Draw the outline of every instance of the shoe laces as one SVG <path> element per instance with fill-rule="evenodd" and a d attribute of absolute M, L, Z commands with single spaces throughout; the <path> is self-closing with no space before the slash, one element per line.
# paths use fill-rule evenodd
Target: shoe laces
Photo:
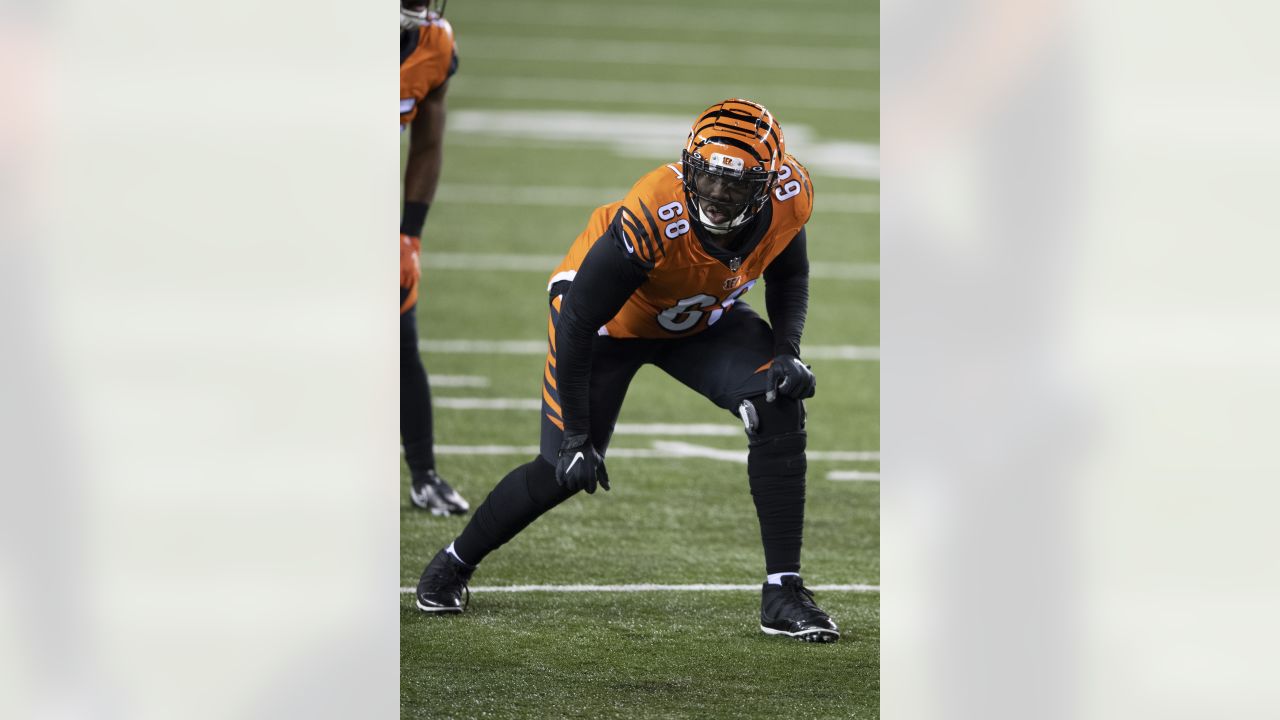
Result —
<path fill-rule="evenodd" d="M 461 584 L 464 596 L 464 610 L 469 604 L 470 593 L 469 588 L 469 573 L 453 558 L 446 556 L 443 567 L 435 569 L 429 574 L 428 581 L 432 584 L 439 586 L 452 586 L 456 584 Z"/>
<path fill-rule="evenodd" d="M 820 609 L 814 600 L 814 592 L 807 588 L 800 582 L 784 583 L 782 585 L 786 590 L 790 598 L 807 611 L 814 614 L 825 616 L 825 612 Z"/>

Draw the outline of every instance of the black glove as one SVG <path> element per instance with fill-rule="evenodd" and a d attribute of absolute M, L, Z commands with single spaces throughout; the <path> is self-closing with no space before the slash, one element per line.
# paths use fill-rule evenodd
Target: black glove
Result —
<path fill-rule="evenodd" d="M 767 402 L 773 402 L 779 393 L 793 399 L 803 399 L 813 397 L 816 389 L 816 378 L 808 366 L 802 363 L 799 358 L 791 355 L 779 355 L 772 360 L 767 377 L 768 388 L 765 398 Z"/>
<path fill-rule="evenodd" d="M 591 444 L 586 434 L 565 436 L 559 451 L 556 469 L 556 480 L 562 486 L 575 491 L 584 490 L 589 494 L 595 493 L 598 482 L 607 492 L 610 488 L 607 473 L 603 459 Z"/>

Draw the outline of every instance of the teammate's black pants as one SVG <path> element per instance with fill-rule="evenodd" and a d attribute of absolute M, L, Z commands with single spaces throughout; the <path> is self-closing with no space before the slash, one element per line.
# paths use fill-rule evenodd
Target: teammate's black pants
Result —
<path fill-rule="evenodd" d="M 416 302 L 402 310 L 400 317 L 400 429 L 406 462 L 415 477 L 435 468 L 432 408 L 428 377 L 419 352 L 416 322 Z M 409 295 L 409 289 L 401 288 L 402 307 Z"/>

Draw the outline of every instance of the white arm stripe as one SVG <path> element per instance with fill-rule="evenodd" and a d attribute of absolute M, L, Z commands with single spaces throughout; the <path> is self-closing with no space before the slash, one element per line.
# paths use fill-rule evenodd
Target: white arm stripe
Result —
<path fill-rule="evenodd" d="M 416 103 L 415 99 L 411 98 L 402 98 L 400 101 L 400 113 L 403 114 L 413 109 Z"/>
<path fill-rule="evenodd" d="M 573 281 L 576 276 L 576 270 L 567 270 L 555 274 L 550 280 L 548 284 L 548 291 L 558 282 L 564 280 Z"/>

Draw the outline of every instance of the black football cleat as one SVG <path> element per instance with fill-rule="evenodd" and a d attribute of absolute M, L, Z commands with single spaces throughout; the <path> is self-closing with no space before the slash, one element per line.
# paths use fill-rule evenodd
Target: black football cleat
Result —
<path fill-rule="evenodd" d="M 475 568 L 464 565 L 442 549 L 425 568 L 416 589 L 416 603 L 419 610 L 434 613 L 462 613 L 469 601 L 469 590 L 467 585 Z"/>
<path fill-rule="evenodd" d="M 411 486 L 411 500 L 415 506 L 429 511 L 434 515 L 441 516 L 466 514 L 470 507 L 466 500 L 432 469 L 414 477 Z"/>
<path fill-rule="evenodd" d="M 813 592 L 805 588 L 799 576 L 789 575 L 782 578 L 782 585 L 764 583 L 763 588 L 761 610 L 761 630 L 767 635 L 779 635 L 809 642 L 835 642 L 841 637 L 836 623 L 813 602 Z"/>

